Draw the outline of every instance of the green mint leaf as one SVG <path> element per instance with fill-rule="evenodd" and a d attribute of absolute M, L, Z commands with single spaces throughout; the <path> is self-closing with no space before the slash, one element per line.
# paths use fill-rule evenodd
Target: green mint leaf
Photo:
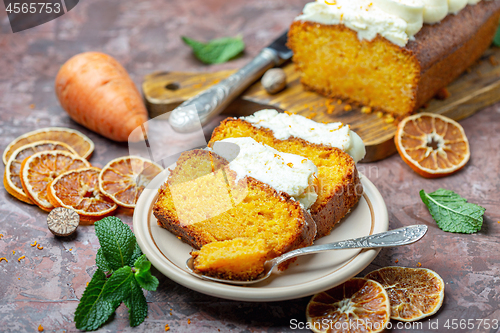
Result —
<path fill-rule="evenodd" d="M 493 45 L 498 46 L 500 46 L 500 25 L 497 29 L 496 33 L 493 40 Z"/>
<path fill-rule="evenodd" d="M 112 271 L 112 270 L 103 253 L 102 248 L 99 248 L 96 255 L 96 263 L 98 268 L 105 272 L 109 272 Z"/>
<path fill-rule="evenodd" d="M 182 38 L 183 42 L 191 47 L 195 56 L 201 61 L 207 64 L 223 63 L 228 61 L 240 54 L 245 49 L 245 44 L 240 36 L 234 37 L 229 37 L 214 39 L 206 43 L 200 42 L 184 36 Z"/>
<path fill-rule="evenodd" d="M 420 191 L 420 197 L 429 210 L 432 216 L 441 230 L 449 232 L 462 233 L 474 233 L 479 231 L 482 226 L 485 208 L 472 203 L 468 203 L 466 199 L 451 191 L 443 189 L 440 189 L 431 193 L 427 193 L 423 190 Z"/>
<path fill-rule="evenodd" d="M 97 269 L 88 285 L 87 286 L 81 298 L 77 308 L 75 312 L 74 319 L 77 328 L 87 327 L 85 326 L 87 325 L 83 323 L 87 321 L 87 315 L 91 312 L 92 308 L 96 306 L 101 307 L 100 304 L 95 305 L 101 296 L 103 288 L 106 282 L 106 277 L 105 273 L 101 269 Z M 103 317 L 96 320 L 104 322 L 107 318 L 101 311 Z M 108 306 L 108 304 L 104 304 L 104 306 Z"/>
<path fill-rule="evenodd" d="M 151 263 L 147 259 L 145 255 L 143 255 L 139 258 L 138 258 L 134 264 L 135 271 L 135 278 L 140 286 L 145 289 L 151 291 L 156 291 L 157 287 L 158 287 L 159 283 L 158 279 L 150 273 Z"/>
<path fill-rule="evenodd" d="M 136 243 L 135 247 L 128 265 L 132 267 L 137 259 L 141 256 L 143 255 L 141 250 L 138 244 Z"/>
<path fill-rule="evenodd" d="M 86 289 L 77 309 L 75 313 L 75 321 L 77 329 L 86 330 L 95 330 L 105 323 L 123 301 L 129 297 L 131 291 L 130 287 L 131 283 L 134 279 L 134 274 L 129 266 L 125 266 L 115 271 L 111 277 L 106 280 L 104 273 L 100 269 L 95 273 L 100 272 L 98 278 L 96 278 L 96 287 L 90 289 L 88 298 L 84 299 L 88 289 L 91 287 L 92 281 Z M 102 285 L 103 279 L 104 275 L 104 285 Z"/>
<path fill-rule="evenodd" d="M 138 284 L 136 280 L 132 280 L 131 283 L 130 294 L 128 298 L 123 301 L 129 310 L 129 318 L 130 326 L 134 327 L 140 325 L 144 321 L 146 317 L 148 312 L 148 308 L 147 304 L 146 299 L 141 288 Z"/>
<path fill-rule="evenodd" d="M 106 300 L 113 301 L 117 301 L 121 303 L 123 301 L 129 296 L 130 288 L 130 284 L 134 279 L 134 274 L 131 267 L 125 266 L 115 271 L 110 278 L 109 278 L 104 286 L 103 291 Z"/>
<path fill-rule="evenodd" d="M 119 219 L 115 217 L 107 217 L 95 223 L 95 231 L 100 243 L 103 255 L 112 270 L 116 270 L 127 265 L 129 262 L 136 245 L 136 240 L 134 235 L 129 227 Z"/>

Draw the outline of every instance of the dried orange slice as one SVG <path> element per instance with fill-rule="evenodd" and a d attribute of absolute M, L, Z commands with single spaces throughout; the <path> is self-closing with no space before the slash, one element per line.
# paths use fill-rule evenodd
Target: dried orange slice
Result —
<path fill-rule="evenodd" d="M 469 143 L 462 126 L 455 121 L 447 117 L 441 115 L 428 113 L 420 113 L 405 118 L 399 123 L 395 138 L 396 147 L 403 160 L 416 172 L 422 176 L 428 178 L 434 178 L 446 176 L 454 173 L 464 167 L 470 157 Z"/>
<path fill-rule="evenodd" d="M 99 191 L 98 182 L 98 177 L 101 170 L 98 168 L 91 167 L 75 170 L 71 170 L 61 174 L 50 183 L 47 190 L 47 198 L 54 207 L 62 207 L 72 209 L 78 213 L 82 222 L 94 222 L 112 214 L 116 210 L 117 206 L 113 201 L 106 197 Z"/>
<path fill-rule="evenodd" d="M 313 332 L 320 333 L 348 332 L 353 333 L 362 332 L 367 333 L 371 332 L 374 333 L 383 331 L 390 319 L 390 305 L 388 295 L 382 285 L 375 281 L 363 278 L 353 278 L 343 284 L 321 293 L 315 295 L 310 301 L 306 310 L 306 316 L 308 321 L 309 327 Z"/>
<path fill-rule="evenodd" d="M 152 179 L 164 169 L 157 164 L 149 160 L 134 156 L 125 156 L 127 157 L 118 158 L 111 161 L 103 168 L 99 176 L 99 187 L 102 192 L 120 206 L 130 208 L 134 208 L 140 195 Z"/>
<path fill-rule="evenodd" d="M 13 152 L 20 147 L 33 142 L 45 140 L 57 141 L 65 143 L 72 147 L 80 156 L 88 159 L 91 155 L 94 149 L 94 143 L 86 136 L 77 130 L 60 127 L 51 127 L 49 128 L 45 128 L 29 132 L 13 140 L 5 149 L 3 155 L 3 162 L 5 166 Z"/>
<path fill-rule="evenodd" d="M 24 159 L 40 151 L 51 151 L 55 150 L 66 151 L 76 155 L 76 153 L 73 148 L 62 142 L 50 141 L 39 141 L 21 147 L 14 151 L 7 162 L 5 169 L 3 181 L 6 191 L 18 199 L 29 204 L 34 204 L 26 194 L 23 189 L 20 177 L 21 164 Z"/>
<path fill-rule="evenodd" d="M 49 212 L 54 206 L 48 201 L 47 194 L 47 188 L 50 182 L 61 174 L 67 171 L 86 167 L 90 167 L 90 163 L 83 158 L 67 152 L 59 151 L 43 151 L 34 154 L 24 160 L 21 165 L 21 181 L 24 191 L 32 201 L 42 209 Z"/>
<path fill-rule="evenodd" d="M 432 315 L 437 312 L 443 303 L 444 295 L 444 283 L 441 277 L 435 272 L 429 269 L 423 268 L 385 267 L 367 274 L 366 278 L 377 281 L 384 286 L 389 296 L 391 307 L 391 318 L 402 321 L 415 321 Z"/>

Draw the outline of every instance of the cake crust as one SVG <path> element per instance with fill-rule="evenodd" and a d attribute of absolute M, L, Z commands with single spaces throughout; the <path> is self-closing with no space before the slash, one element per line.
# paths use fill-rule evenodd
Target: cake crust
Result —
<path fill-rule="evenodd" d="M 437 25 L 425 25 L 415 37 L 415 41 L 410 41 L 405 49 L 413 53 L 420 66 L 421 70 L 414 111 L 421 107 L 437 94 L 440 89 L 444 88 L 452 82 L 469 67 L 474 64 L 489 47 L 497 29 L 500 17 L 500 1 L 482 1 L 475 5 L 468 5 L 456 15 L 449 15 Z"/>

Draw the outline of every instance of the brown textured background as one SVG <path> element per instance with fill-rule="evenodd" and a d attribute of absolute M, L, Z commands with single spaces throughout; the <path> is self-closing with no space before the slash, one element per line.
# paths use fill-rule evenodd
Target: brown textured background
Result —
<path fill-rule="evenodd" d="M 201 0 L 181 1 L 149 0 L 145 1 L 83 0 L 71 12 L 54 21 L 23 32 L 12 34 L 3 5 L 0 6 L 0 150 L 14 138 L 28 131 L 47 126 L 64 126 L 78 129 L 88 135 L 97 144 L 91 163 L 101 167 L 111 159 L 127 154 L 127 146 L 109 141 L 71 121 L 58 105 L 54 94 L 53 81 L 60 65 L 75 53 L 94 50 L 110 53 L 124 65 L 138 86 L 143 75 L 156 70 L 208 71 L 240 67 L 287 27 L 306 1 L 302 0 L 246 1 Z M 432 322 L 439 321 L 439 329 L 429 329 L 427 320 L 423 321 L 424 332 L 446 332 L 445 321 L 452 319 L 500 319 L 500 223 L 500 146 L 500 105 L 495 105 L 462 122 L 471 143 L 472 158 L 464 170 L 450 177 L 437 180 L 426 180 L 413 173 L 397 155 L 377 163 L 360 165 L 360 170 L 372 180 L 381 192 L 388 206 L 391 229 L 416 223 L 424 223 L 430 227 L 428 235 L 420 242 L 412 246 L 384 250 L 364 272 L 388 265 L 416 267 L 417 263 L 437 271 L 446 282 L 445 304 L 438 314 L 431 318 Z M 46 214 L 35 207 L 18 202 L 2 188 L 0 194 L 0 256 L 6 256 L 10 262 L 0 261 L 0 331 L 33 332 L 40 324 L 48 331 L 76 331 L 72 318 L 78 300 L 95 269 L 94 258 L 98 243 L 92 227 L 81 227 L 75 238 L 61 240 L 54 238 L 46 228 Z M 211 297 L 186 289 L 154 271 L 161 281 L 157 292 L 148 293 L 149 317 L 142 325 L 134 329 L 129 328 L 126 308 L 121 306 L 113 320 L 100 331 L 162 332 L 167 322 L 173 332 L 297 332 L 290 328 L 290 319 L 305 320 L 305 308 L 309 298 L 273 303 L 249 303 L 228 301 Z M 418 197 L 418 190 L 432 191 L 440 187 L 450 189 L 487 208 L 482 232 L 472 235 L 445 233 L 438 229 Z M 193 58 L 189 49 L 181 43 L 180 34 L 200 39 L 228 36 L 241 34 L 248 45 L 244 56 L 225 65 L 203 66 Z M 457 331 L 499 332 L 499 329 L 479 329 L 475 321 L 475 328 Z M 132 216 L 121 210 L 118 216 L 131 225 Z M 44 250 L 37 250 L 29 245 L 36 240 L 44 246 Z M 403 329 L 397 332 L 413 332 L 417 330 Z M 25 255 L 26 259 L 18 263 L 20 255 Z"/>

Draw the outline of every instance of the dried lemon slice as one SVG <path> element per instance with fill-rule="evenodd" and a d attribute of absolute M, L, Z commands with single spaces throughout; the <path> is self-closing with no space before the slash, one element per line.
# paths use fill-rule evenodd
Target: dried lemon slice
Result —
<path fill-rule="evenodd" d="M 403 321 L 415 321 L 432 315 L 437 312 L 443 303 L 444 295 L 444 283 L 441 277 L 435 272 L 429 269 L 423 268 L 385 267 L 367 274 L 366 278 L 377 281 L 382 284 L 388 293 L 391 305 L 391 318 Z"/>
<path fill-rule="evenodd" d="M 5 169 L 3 182 L 6 190 L 17 199 L 30 204 L 34 204 L 31 199 L 27 196 L 22 187 L 20 176 L 21 164 L 24 159 L 40 151 L 52 151 L 56 150 L 65 151 L 76 154 L 73 148 L 62 142 L 50 141 L 39 141 L 21 147 L 14 151 L 7 162 Z"/>
<path fill-rule="evenodd" d="M 59 151 L 42 151 L 34 154 L 23 161 L 21 165 L 21 180 L 24 191 L 32 201 L 42 209 L 48 211 L 55 207 L 48 201 L 47 194 L 47 187 L 57 176 L 67 171 L 86 167 L 90 167 L 90 163 L 83 158 L 67 152 Z"/>
<path fill-rule="evenodd" d="M 319 333 L 338 333 L 342 332 L 359 333 L 374 333 L 383 331 L 390 319 L 390 305 L 388 295 L 382 285 L 375 281 L 363 278 L 353 278 L 343 284 L 321 293 L 315 295 L 310 301 L 306 310 L 306 315 L 310 329 L 314 332 Z"/>
<path fill-rule="evenodd" d="M 103 168 L 99 176 L 99 187 L 102 192 L 120 206 L 130 208 L 134 208 L 140 195 L 152 179 L 164 169 L 157 164 L 149 160 L 143 158 L 132 156 L 125 156 L 127 157 L 118 158 L 111 161 Z"/>
<path fill-rule="evenodd" d="M 101 170 L 99 168 L 89 167 L 65 172 L 56 177 L 49 185 L 47 191 L 47 196 L 51 204 L 55 207 L 62 207 L 72 209 L 78 213 L 82 222 L 94 222 L 112 214 L 116 210 L 117 206 L 115 203 L 106 197 L 99 191 L 98 182 L 98 177 Z"/>
<path fill-rule="evenodd" d="M 429 113 L 420 113 L 408 117 L 404 119 L 399 123 L 395 138 L 396 147 L 403 160 L 416 172 L 422 176 L 428 178 L 434 178 L 446 176 L 454 173 L 464 167 L 470 157 L 469 143 L 462 126 L 455 121 L 447 117 L 441 115 Z"/>
<path fill-rule="evenodd" d="M 57 141 L 66 143 L 74 149 L 79 156 L 89 159 L 94 149 L 94 143 L 86 136 L 77 130 L 60 127 L 51 127 L 49 128 L 45 128 L 29 132 L 13 140 L 5 149 L 3 155 L 3 162 L 5 166 L 13 152 L 20 147 L 33 142 L 45 140 Z"/>

